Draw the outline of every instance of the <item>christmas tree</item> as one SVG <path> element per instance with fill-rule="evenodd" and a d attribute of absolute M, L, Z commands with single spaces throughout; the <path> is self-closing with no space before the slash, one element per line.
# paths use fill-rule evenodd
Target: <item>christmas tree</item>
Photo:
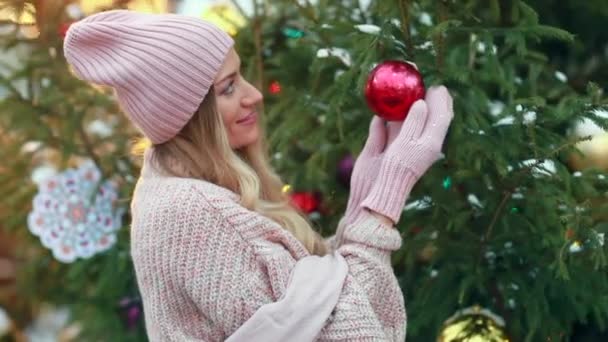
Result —
<path fill-rule="evenodd" d="M 573 62 L 565 58 L 552 62 L 556 51 L 579 51 L 583 42 L 561 28 L 544 25 L 536 10 L 548 2 L 518 1 L 463 2 L 441 1 L 331 2 L 305 3 L 295 8 L 290 0 L 283 7 L 259 8 L 263 16 L 279 19 L 263 21 L 245 34 L 242 43 L 262 41 L 262 57 L 250 62 L 264 60 L 261 77 L 265 85 L 281 84 L 281 92 L 267 97 L 269 130 L 275 153 L 275 164 L 296 191 L 320 191 L 323 195 L 321 214 L 312 216 L 319 228 L 329 234 L 342 212 L 349 191 L 337 181 L 349 156 L 356 156 L 365 140 L 371 115 L 362 93 L 372 68 L 383 61 L 397 59 L 415 62 L 428 85 L 446 84 L 454 98 L 456 115 L 444 147 L 445 156 L 419 182 L 409 200 L 399 226 L 406 244 L 394 258 L 394 267 L 404 291 L 409 318 L 407 339 L 421 342 L 437 339 L 445 320 L 453 316 L 453 323 L 469 320 L 470 332 L 491 340 L 488 324 L 476 328 L 475 317 L 490 317 L 513 341 L 562 340 L 570 337 L 575 321 L 592 322 L 603 330 L 607 312 L 603 288 L 607 285 L 604 243 L 606 188 L 605 170 L 574 171 L 567 163 L 580 137 L 570 134 L 570 128 L 585 117 L 606 129 L 606 121 L 597 114 L 607 105 L 604 91 L 598 84 L 605 84 L 605 75 L 583 75 L 584 68 L 567 68 L 577 82 L 570 82 L 563 70 Z M 605 14 L 606 6 L 596 1 L 594 11 Z M 441 337 L 447 341 L 455 337 L 452 330 Z M 241 54 L 254 55 L 256 44 Z"/>
<path fill-rule="evenodd" d="M 608 6 L 601 0 L 585 2 L 540 0 L 470 1 L 252 1 L 249 7 L 238 1 L 214 14 L 234 31 L 245 75 L 266 94 L 264 122 L 269 137 L 273 164 L 290 187 L 295 201 L 324 236 L 331 236 L 346 206 L 349 171 L 364 142 L 372 115 L 362 93 L 372 68 L 389 59 L 415 62 L 427 86 L 446 84 L 454 99 L 455 117 L 443 149 L 444 155 L 415 186 L 397 226 L 405 240 L 402 249 L 393 256 L 393 265 L 407 301 L 409 341 L 466 341 L 466 333 L 494 341 L 574 340 L 587 332 L 606 330 L 608 309 L 605 236 L 608 182 L 601 164 L 588 163 L 590 151 L 608 158 L 608 144 L 601 145 L 580 123 L 607 130 L 605 85 L 608 79 L 607 35 L 599 28 L 608 16 Z M 48 303 L 70 307 L 70 331 L 80 339 L 133 341 L 146 340 L 138 292 L 129 255 L 128 204 L 139 170 L 139 160 L 130 153 L 139 137 L 115 103 L 111 91 L 78 81 L 69 71 L 62 53 L 62 35 L 70 24 L 84 15 L 76 1 L 7 1 L 0 4 L 13 15 L 0 22 L 2 57 L 0 72 L 1 187 L 0 228 L 20 244 L 7 257 L 18 261 L 17 284 L 0 297 L 19 331 Z M 54 236 L 62 224 L 79 233 L 59 242 Z M 70 220 L 64 221 L 47 209 L 56 206 Z M 111 7 L 128 5 L 128 1 L 116 1 Z M 593 141 L 595 150 L 582 149 Z"/>

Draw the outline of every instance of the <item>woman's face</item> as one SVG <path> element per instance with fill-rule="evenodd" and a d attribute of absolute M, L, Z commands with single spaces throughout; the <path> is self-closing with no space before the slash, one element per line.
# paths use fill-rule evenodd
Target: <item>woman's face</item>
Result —
<path fill-rule="evenodd" d="M 244 79 L 240 73 L 240 59 L 233 47 L 229 52 L 214 82 L 214 89 L 216 100 L 217 108 L 223 119 L 224 124 L 226 128 L 231 148 L 236 149 L 247 146 L 257 141 L 259 133 L 257 105 L 261 103 L 263 96 L 255 87 Z"/>

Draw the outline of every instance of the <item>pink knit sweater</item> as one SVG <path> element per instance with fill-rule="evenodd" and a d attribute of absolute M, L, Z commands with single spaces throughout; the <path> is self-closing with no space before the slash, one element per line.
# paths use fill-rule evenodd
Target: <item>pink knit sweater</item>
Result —
<path fill-rule="evenodd" d="M 397 230 L 381 223 L 371 216 L 341 228 L 341 237 L 326 240 L 334 255 L 324 257 L 325 267 L 310 267 L 321 258 L 311 256 L 299 241 L 275 222 L 245 208 L 238 203 L 239 196 L 229 190 L 201 180 L 165 176 L 151 165 L 147 150 L 143 168 L 134 193 L 131 205 L 132 218 L 131 237 L 132 256 L 143 301 L 147 333 L 151 341 L 223 341 L 232 336 L 234 340 L 270 341 L 281 340 L 287 330 L 292 341 L 405 341 L 406 317 L 403 296 L 390 263 L 390 254 L 401 246 L 401 236 Z M 319 301 L 311 300 L 315 286 L 322 288 L 326 276 L 327 290 L 318 292 Z M 277 318 L 285 311 L 285 325 L 293 324 L 280 333 L 281 323 Z M 333 266 L 336 276 L 331 277 Z M 316 268 L 318 275 L 311 273 Z"/>

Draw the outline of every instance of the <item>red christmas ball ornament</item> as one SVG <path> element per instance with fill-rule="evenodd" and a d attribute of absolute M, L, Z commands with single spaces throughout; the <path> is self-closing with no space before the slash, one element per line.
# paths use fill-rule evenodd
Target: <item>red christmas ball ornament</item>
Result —
<path fill-rule="evenodd" d="M 406 117 L 411 107 L 415 101 L 425 98 L 425 89 L 422 77 L 418 70 L 411 64 L 402 61 L 390 60 L 377 65 L 371 72 L 368 78 L 365 89 L 365 96 L 368 104 L 372 111 L 387 121 L 403 121 Z"/>
<path fill-rule="evenodd" d="M 319 208 L 319 198 L 314 193 L 308 192 L 295 192 L 290 195 L 291 201 L 294 206 L 300 209 L 303 213 L 309 214 L 315 211 Z"/>
<path fill-rule="evenodd" d="M 74 22 L 65 22 L 60 24 L 57 30 L 58 34 L 63 38 L 65 38 L 66 35 L 68 30 L 73 23 Z"/>
<path fill-rule="evenodd" d="M 277 81 L 273 81 L 269 86 L 269 91 L 270 93 L 275 95 L 280 93 L 281 91 L 281 84 Z"/>

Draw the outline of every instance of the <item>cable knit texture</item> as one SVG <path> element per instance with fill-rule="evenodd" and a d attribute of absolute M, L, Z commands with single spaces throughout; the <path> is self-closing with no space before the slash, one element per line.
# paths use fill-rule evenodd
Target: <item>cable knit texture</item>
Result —
<path fill-rule="evenodd" d="M 93 14 L 71 25 L 64 40 L 64 55 L 79 79 L 111 87 L 115 90 L 120 106 L 137 128 L 155 144 L 164 142 L 175 136 L 192 117 L 208 92 L 228 52 L 233 45 L 233 40 L 229 35 L 210 23 L 194 17 L 172 14 L 152 14 L 123 10 L 113 10 Z"/>
<path fill-rule="evenodd" d="M 208 182 L 194 179 L 165 176 L 151 164 L 151 154 L 149 149 L 144 156 L 144 165 L 131 203 L 132 217 L 131 238 L 133 260 L 143 301 L 147 332 L 151 341 L 223 341 L 245 323 L 262 306 L 278 301 L 284 296 L 296 262 L 310 254 L 294 236 L 273 221 L 241 206 L 237 194 Z M 348 270 L 341 294 L 333 311 L 315 341 L 405 341 L 406 319 L 403 296 L 390 263 L 390 253 L 400 248 L 402 241 L 399 232 L 392 227 L 384 225 L 369 214 L 344 227 L 343 242 L 332 247 L 347 261 Z M 299 341 L 296 335 L 292 341 Z"/>

